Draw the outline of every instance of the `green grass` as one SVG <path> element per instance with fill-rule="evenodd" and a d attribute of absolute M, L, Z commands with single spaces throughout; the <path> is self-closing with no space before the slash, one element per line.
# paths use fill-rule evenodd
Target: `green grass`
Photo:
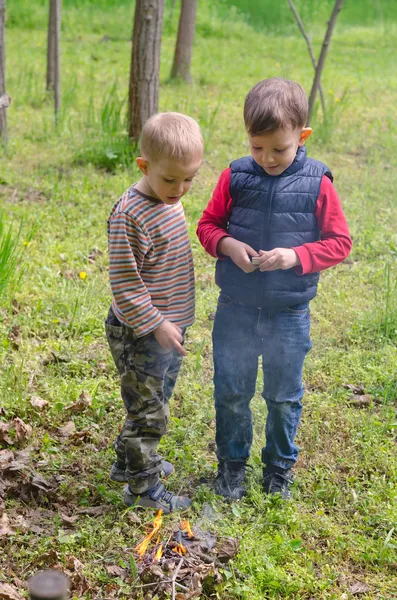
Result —
<path fill-rule="evenodd" d="M 291 23 L 280 31 L 255 26 L 226 4 L 201 1 L 199 8 L 191 87 L 169 81 L 178 15 L 168 4 L 162 51 L 160 109 L 184 111 L 201 121 L 206 141 L 206 159 L 191 193 L 184 199 L 197 271 L 197 320 L 188 337 L 186 359 L 173 401 L 170 431 L 161 444 L 163 454 L 175 462 L 177 472 L 169 486 L 196 492 L 191 522 L 197 523 L 205 501 L 215 508 L 217 519 L 212 526 L 218 534 L 238 536 L 242 547 L 217 591 L 219 599 L 351 599 L 355 581 L 368 584 L 362 599 L 396 599 L 397 490 L 396 417 L 397 380 L 396 155 L 397 128 L 395 116 L 397 30 L 394 3 L 372 3 L 388 13 L 372 22 L 354 17 L 359 2 L 347 2 L 329 52 L 323 82 L 329 108 L 327 121 L 317 112 L 309 153 L 331 166 L 354 239 L 353 253 L 343 265 L 322 274 L 318 298 L 312 303 L 313 347 L 305 366 L 306 397 L 298 441 L 301 451 L 292 503 L 283 506 L 262 496 L 260 489 L 260 456 L 266 411 L 259 390 L 253 402 L 255 436 L 251 461 L 254 468 L 247 499 L 231 507 L 220 502 L 199 477 L 211 478 L 215 471 L 212 389 L 211 329 L 217 294 L 213 277 L 214 263 L 200 247 L 195 235 L 196 224 L 220 173 L 232 159 L 249 152 L 242 121 L 242 105 L 248 89 L 261 78 L 280 75 L 298 79 L 309 92 L 313 73 L 304 43 Z M 124 131 L 133 7 L 131 2 L 64 2 L 62 42 L 62 112 L 57 129 L 54 123 L 51 98 L 45 93 L 46 2 L 8 2 L 7 85 L 14 102 L 8 110 L 10 142 L 0 157 L 3 203 L 9 221 L 36 231 L 25 251 L 28 267 L 17 294 L 5 293 L 0 310 L 1 420 L 7 422 L 18 416 L 33 427 L 32 439 L 15 447 L 28 447 L 34 469 L 58 487 L 54 497 L 31 495 L 16 477 L 16 492 L 5 499 L 6 510 L 12 519 L 18 513 L 37 526 L 35 497 L 43 516 L 42 533 L 20 526 L 14 537 L 1 539 L 0 581 L 23 580 L 48 563 L 66 566 L 73 555 L 83 563 L 83 572 L 93 587 L 82 598 L 108 597 L 114 584 L 119 598 L 148 598 L 148 594 L 110 577 L 104 565 L 129 563 L 129 550 L 141 539 L 148 516 L 142 516 L 142 525 L 131 522 L 124 510 L 119 489 L 108 483 L 107 474 L 113 458 L 111 444 L 124 417 L 116 373 L 104 339 L 103 323 L 110 300 L 107 273 L 106 219 L 115 200 L 138 176 Z M 77 431 L 87 431 L 85 442 L 62 438 L 57 430 L 72 418 L 65 410 L 85 390 L 92 396 L 92 407 L 73 417 Z M 78 507 L 107 504 L 110 512 L 98 517 L 81 516 L 74 526 L 65 526 L 60 513 L 75 514 Z M 362 385 L 371 398 L 370 406 L 359 409 L 350 402 L 345 383 Z M 314 48 L 320 50 L 324 26 L 322 13 L 316 20 Z M 31 396 L 40 396 L 51 404 L 42 411 L 31 407 Z M 92 263 L 88 257 L 94 248 L 101 250 Z M 247 575 L 245 580 L 236 576 L 235 568 Z M 310 18 L 298 3 L 306 22 Z"/>

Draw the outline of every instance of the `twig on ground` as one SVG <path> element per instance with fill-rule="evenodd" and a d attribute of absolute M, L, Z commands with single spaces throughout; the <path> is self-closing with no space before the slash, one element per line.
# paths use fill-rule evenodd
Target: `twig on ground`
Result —
<path fill-rule="evenodd" d="M 184 560 L 184 558 L 182 557 L 172 577 L 172 600 L 175 600 L 176 592 L 176 588 L 175 590 L 176 584 L 176 579 L 180 570 L 181 567 Z"/>

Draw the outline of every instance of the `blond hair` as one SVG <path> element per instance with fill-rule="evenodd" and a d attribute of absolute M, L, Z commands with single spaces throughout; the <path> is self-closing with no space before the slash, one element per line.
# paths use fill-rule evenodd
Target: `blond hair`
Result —
<path fill-rule="evenodd" d="M 279 78 L 271 78 L 259 82 L 250 90 L 246 97 L 244 108 L 244 119 L 247 132 L 252 135 L 258 135 L 267 131 L 273 131 L 279 128 L 284 128 L 291 126 L 293 129 L 302 127 L 303 128 L 306 124 L 308 112 L 308 102 L 306 94 L 299 84 L 290 80 Z"/>
<path fill-rule="evenodd" d="M 173 158 L 182 162 L 189 161 L 192 157 L 203 154 L 203 140 L 200 127 L 194 119 L 186 115 L 175 112 L 165 112 L 156 114 L 149 118 L 146 122 L 143 128 L 140 143 L 141 154 L 147 159 L 157 160 L 161 158 Z"/>

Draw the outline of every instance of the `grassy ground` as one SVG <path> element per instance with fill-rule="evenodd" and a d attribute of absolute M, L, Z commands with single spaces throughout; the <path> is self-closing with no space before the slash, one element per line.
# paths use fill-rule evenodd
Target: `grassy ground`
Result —
<path fill-rule="evenodd" d="M 354 252 L 344 264 L 322 275 L 318 298 L 312 304 L 313 348 L 304 369 L 307 392 L 298 442 L 301 449 L 293 501 L 284 506 L 263 496 L 260 490 L 260 454 L 266 413 L 259 391 L 253 402 L 255 437 L 251 461 L 254 468 L 247 499 L 231 507 L 223 504 L 199 478 L 212 479 L 216 466 L 213 450 L 214 414 L 212 403 L 211 318 L 216 302 L 212 260 L 203 253 L 195 237 L 195 226 L 220 172 L 231 160 L 248 152 L 242 121 L 242 104 L 247 90 L 262 77 L 281 75 L 299 80 L 309 92 L 313 74 L 304 43 L 290 26 L 287 36 L 253 28 L 231 8 L 202 0 L 200 5 L 190 87 L 168 81 L 178 18 L 167 9 L 161 68 L 161 109 L 184 111 L 201 121 L 206 141 L 206 161 L 185 204 L 197 270 L 197 322 L 189 333 L 187 357 L 173 401 L 170 433 L 162 442 L 162 452 L 176 464 L 177 474 L 170 482 L 171 488 L 195 491 L 193 525 L 202 516 L 203 506 L 211 505 L 214 532 L 240 538 L 241 549 L 217 590 L 218 599 L 305 599 L 397 599 L 397 403 L 396 154 L 397 128 L 395 116 L 397 27 L 387 16 L 369 26 L 342 22 L 335 35 L 322 81 L 328 102 L 328 123 L 316 116 L 310 153 L 332 167 L 354 239 Z M 103 324 L 110 298 L 107 276 L 106 218 L 114 201 L 136 178 L 124 132 L 125 104 L 129 70 L 132 9 L 129 3 L 81 2 L 79 11 L 71 0 L 65 2 L 62 45 L 63 109 L 58 128 L 54 128 L 50 98 L 45 94 L 46 15 L 44 2 L 10 4 L 7 37 L 7 88 L 14 101 L 9 111 L 9 148 L 0 155 L 0 195 L 10 219 L 24 224 L 27 266 L 21 289 L 5 298 L 0 314 L 0 420 L 7 424 L 17 416 L 34 428 L 28 441 L 14 439 L 12 448 L 26 451 L 19 457 L 44 478 L 52 490 L 45 492 L 34 486 L 25 471 L 16 476 L 4 502 L 13 534 L 0 538 L 0 580 L 17 583 L 47 564 L 70 565 L 76 556 L 91 587 L 80 598 L 149 598 L 150 593 L 109 574 L 108 565 L 130 566 L 131 548 L 141 539 L 148 516 L 125 512 L 118 489 L 106 478 L 113 458 L 111 443 L 123 418 L 116 373 L 104 339 Z M 86 390 L 93 403 L 81 411 L 66 410 Z M 363 386 L 365 402 L 353 401 L 344 384 Z M 104 514 L 87 516 L 76 511 L 93 506 L 106 506 Z M 59 429 L 72 420 L 79 435 L 62 435 Z M 31 407 L 32 395 L 50 402 L 44 409 Z M 317 22 L 313 42 L 319 52 L 322 27 Z M 235 569 L 248 575 L 241 579 Z"/>

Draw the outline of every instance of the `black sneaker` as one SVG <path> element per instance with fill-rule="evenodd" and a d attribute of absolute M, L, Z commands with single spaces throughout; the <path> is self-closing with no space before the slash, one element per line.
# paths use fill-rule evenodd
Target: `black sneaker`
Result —
<path fill-rule="evenodd" d="M 263 468 L 263 489 L 265 493 L 271 495 L 280 494 L 285 501 L 291 497 L 290 486 L 293 482 L 292 469 L 283 469 L 275 467 L 273 468 Z"/>
<path fill-rule="evenodd" d="M 111 480 L 117 483 L 123 484 L 128 482 L 125 471 L 125 467 L 120 465 L 119 463 L 115 462 L 112 466 L 109 476 Z M 174 466 L 169 462 L 163 459 L 161 466 L 161 474 L 160 472 L 161 477 L 166 478 L 171 475 L 175 471 Z"/>
<path fill-rule="evenodd" d="M 214 487 L 216 493 L 228 499 L 235 500 L 241 499 L 246 493 L 246 489 L 244 485 L 247 464 L 246 461 L 220 461 L 218 467 L 218 472 Z"/>
<path fill-rule="evenodd" d="M 132 492 L 127 484 L 124 488 L 124 503 L 128 506 L 140 506 L 146 508 L 150 508 L 158 510 L 162 510 L 164 514 L 168 514 L 174 511 L 184 511 L 190 508 L 192 504 L 192 500 L 190 498 L 183 496 L 178 496 L 166 490 L 165 486 L 160 481 L 155 487 L 139 495 Z"/>

